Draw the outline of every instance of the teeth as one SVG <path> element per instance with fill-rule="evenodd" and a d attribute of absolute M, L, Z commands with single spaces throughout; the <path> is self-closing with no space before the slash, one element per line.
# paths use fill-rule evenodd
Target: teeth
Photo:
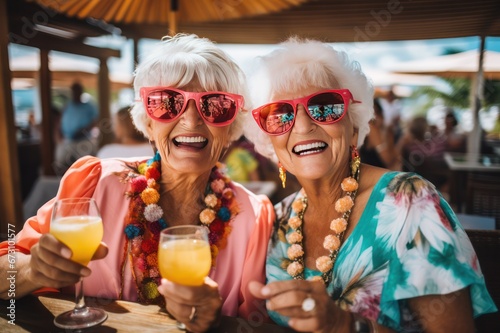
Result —
<path fill-rule="evenodd" d="M 199 136 L 197 137 L 176 137 L 175 140 L 180 143 L 190 143 L 203 142 L 207 141 L 207 139 L 203 137 Z"/>
<path fill-rule="evenodd" d="M 323 142 L 316 142 L 311 144 L 303 145 L 299 145 L 293 148 L 294 152 L 298 154 L 305 155 L 317 152 L 321 150 L 316 148 L 323 148 L 327 145 Z"/>

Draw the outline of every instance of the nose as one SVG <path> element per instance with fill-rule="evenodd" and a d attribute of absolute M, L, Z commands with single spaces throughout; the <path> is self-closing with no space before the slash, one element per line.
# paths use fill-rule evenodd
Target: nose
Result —
<path fill-rule="evenodd" d="M 197 109 L 196 102 L 192 99 L 187 102 L 186 108 L 180 117 L 181 121 L 190 126 L 195 127 L 203 123 L 203 121 Z"/>
<path fill-rule="evenodd" d="M 308 133 L 312 131 L 316 128 L 316 125 L 309 116 L 306 111 L 303 105 L 299 104 L 297 107 L 297 114 L 296 114 L 294 126 L 293 125 L 292 131 L 298 134 L 304 134 Z"/>

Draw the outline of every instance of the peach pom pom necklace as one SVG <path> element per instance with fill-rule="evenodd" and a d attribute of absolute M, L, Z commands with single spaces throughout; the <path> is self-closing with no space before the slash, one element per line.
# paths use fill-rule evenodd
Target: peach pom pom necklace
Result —
<path fill-rule="evenodd" d="M 332 279 L 332 272 L 338 253 L 343 242 L 345 232 L 354 203 L 358 188 L 360 158 L 356 150 L 353 146 L 351 153 L 351 176 L 345 177 L 341 184 L 341 188 L 346 194 L 337 200 L 334 207 L 337 212 L 342 214 L 342 217 L 334 219 L 330 222 L 330 228 L 333 234 L 329 234 L 324 238 L 323 247 L 331 253 L 327 256 L 321 256 L 316 259 L 316 268 L 322 273 L 321 277 L 317 276 L 310 280 L 322 280 L 327 287 Z M 288 274 L 295 279 L 304 279 L 304 258 L 302 225 L 304 221 L 304 217 L 308 204 L 308 197 L 305 195 L 293 202 L 292 209 L 298 215 L 289 218 L 288 225 L 293 231 L 286 236 L 287 241 L 290 245 L 287 251 L 287 256 L 290 261 L 286 269 Z"/>

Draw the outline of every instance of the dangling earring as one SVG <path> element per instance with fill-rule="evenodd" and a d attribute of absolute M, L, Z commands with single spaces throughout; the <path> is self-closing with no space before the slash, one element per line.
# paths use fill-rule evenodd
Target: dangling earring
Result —
<path fill-rule="evenodd" d="M 356 180 L 357 178 L 357 174 L 359 173 L 359 169 L 361 161 L 359 154 L 355 145 L 353 145 L 349 148 L 351 148 L 351 159 L 350 164 L 351 170 L 351 174 Z"/>
<path fill-rule="evenodd" d="M 280 162 L 278 163 L 279 167 L 279 177 L 282 183 L 282 187 L 285 188 L 286 186 L 286 170 Z"/>

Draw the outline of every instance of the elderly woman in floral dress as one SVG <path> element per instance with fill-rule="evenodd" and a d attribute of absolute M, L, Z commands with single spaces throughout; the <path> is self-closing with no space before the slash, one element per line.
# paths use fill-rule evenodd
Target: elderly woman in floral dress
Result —
<path fill-rule="evenodd" d="M 298 331 L 331 332 L 474 332 L 473 316 L 497 310 L 488 293 L 472 246 L 450 207 L 430 183 L 416 174 L 395 172 L 361 163 L 357 151 L 369 130 L 369 121 L 373 114 L 373 90 L 358 64 L 350 61 L 347 55 L 319 42 L 294 38 L 283 44 L 279 49 L 264 57 L 252 83 L 253 103 L 258 107 L 252 112 L 256 122 L 254 127 L 248 126 L 245 136 L 254 142 L 257 151 L 279 162 L 282 181 L 286 183 L 286 170 L 296 176 L 303 189 L 275 205 L 277 219 L 269 247 L 266 269 L 267 284 L 252 283 L 251 290 L 257 296 L 267 300 L 267 307 L 273 320 L 282 325 L 288 325 Z"/>
<path fill-rule="evenodd" d="M 70 288 L 82 277 L 86 277 L 85 295 L 150 303 L 166 304 L 167 311 L 194 332 L 203 332 L 216 323 L 220 314 L 247 317 L 251 314 L 255 315 L 262 308 L 258 300 L 249 293 L 248 282 L 255 279 L 264 283 L 266 247 L 262 240 L 269 237 L 274 217 L 273 207 L 267 197 L 254 195 L 227 177 L 218 161 L 232 141 L 240 137 L 247 112 L 243 109 L 246 87 L 241 70 L 225 53 L 208 40 L 191 35 L 179 35 L 160 42 L 136 68 L 134 84 L 137 100 L 131 111 L 136 126 L 155 145 L 154 158 L 149 160 L 133 159 L 99 159 L 92 157 L 85 157 L 76 162 L 62 178 L 57 197 L 40 208 L 36 216 L 29 219 L 17 236 L 17 259 L 16 296 L 21 297 L 42 288 Z M 159 234 L 166 226 L 201 224 L 208 226 L 213 261 L 211 272 L 203 285 L 194 287 L 182 286 L 160 278 L 157 260 Z M 71 250 L 48 233 L 54 200 L 67 197 L 93 197 L 99 205 L 104 226 L 104 243 L 97 252 L 89 266 L 85 267 L 70 260 Z M 217 116 L 208 119 L 205 112 L 212 98 L 225 101 Z M 2 243 L 0 249 L 1 279 L 5 280 L 7 262 L 7 243 Z M 7 284 L 1 284 L 0 295 L 7 299 Z"/>

